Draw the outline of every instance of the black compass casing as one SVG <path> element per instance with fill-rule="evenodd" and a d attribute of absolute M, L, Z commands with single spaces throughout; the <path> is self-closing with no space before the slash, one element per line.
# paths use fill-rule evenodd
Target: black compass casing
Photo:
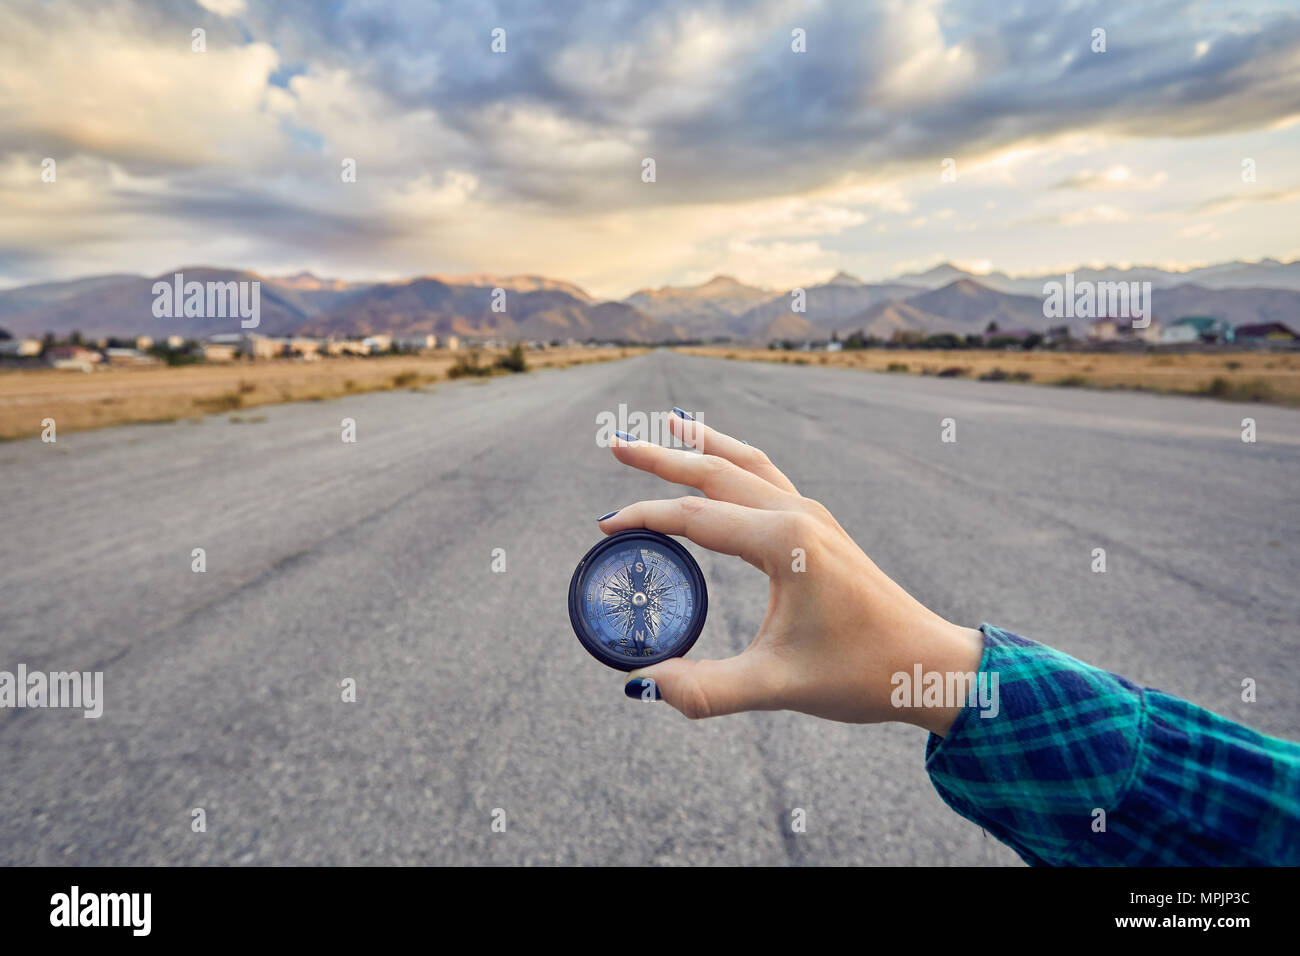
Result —
<path fill-rule="evenodd" d="M 707 613 L 707 589 L 697 562 L 681 544 L 666 535 L 643 529 L 633 529 L 613 534 L 596 544 L 577 564 L 569 589 L 569 614 L 575 634 L 588 652 L 607 666 L 626 672 L 686 654 L 698 639 Z"/>

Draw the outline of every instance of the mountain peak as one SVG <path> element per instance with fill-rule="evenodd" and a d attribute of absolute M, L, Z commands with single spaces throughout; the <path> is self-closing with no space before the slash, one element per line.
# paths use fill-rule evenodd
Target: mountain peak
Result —
<path fill-rule="evenodd" d="M 966 276 L 970 274 L 966 271 L 956 266 L 950 262 L 943 262 L 920 274 L 923 276 L 950 276 L 955 275 Z"/>
<path fill-rule="evenodd" d="M 841 269 L 829 280 L 824 284 L 831 285 L 862 285 L 863 283 L 861 279 Z"/>
<path fill-rule="evenodd" d="M 714 276 L 706 282 L 699 286 L 700 290 L 716 291 L 729 288 L 733 288 L 743 285 L 737 279 L 732 276 L 723 274 L 719 274 Z"/>

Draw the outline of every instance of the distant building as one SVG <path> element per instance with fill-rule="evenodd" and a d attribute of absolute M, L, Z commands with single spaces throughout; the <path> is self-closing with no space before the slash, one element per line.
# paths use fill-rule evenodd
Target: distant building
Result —
<path fill-rule="evenodd" d="M 393 343 L 393 336 L 390 334 L 377 334 L 366 337 L 363 342 L 368 348 L 371 354 L 390 351 Z"/>
<path fill-rule="evenodd" d="M 1261 323 L 1240 325 L 1235 328 L 1235 340 L 1239 342 L 1294 341 L 1300 338 L 1296 333 L 1287 326 L 1279 322 Z"/>
<path fill-rule="evenodd" d="M 237 345 L 221 342 L 204 342 L 199 344 L 198 349 L 204 360 L 211 362 L 230 362 L 235 360 L 237 353 Z"/>
<path fill-rule="evenodd" d="M 110 348 L 104 350 L 103 357 L 105 362 L 114 367 L 147 366 L 159 363 L 157 358 L 133 348 Z"/>
<path fill-rule="evenodd" d="M 51 346 L 45 350 L 44 358 L 46 363 L 52 368 L 84 371 L 89 373 L 99 364 L 102 358 L 98 352 L 79 346 L 69 345 Z"/>
<path fill-rule="evenodd" d="M 430 334 L 412 335 L 399 336 L 394 339 L 394 343 L 399 349 L 409 351 L 423 351 L 437 348 L 437 336 Z"/>
<path fill-rule="evenodd" d="M 460 347 L 460 341 L 458 337 L 454 335 L 448 335 L 444 341 L 444 347 L 449 350 L 458 350 Z"/>
<path fill-rule="evenodd" d="M 281 340 L 282 352 L 285 356 L 307 358 L 318 358 L 321 344 L 318 340 L 310 338 L 296 337 Z"/>
<path fill-rule="evenodd" d="M 1116 321 L 1111 318 L 1101 318 L 1091 323 L 1088 329 L 1088 338 L 1097 341 L 1110 341 L 1118 338 L 1119 333 Z"/>
<path fill-rule="evenodd" d="M 370 355 L 370 346 L 363 341 L 345 340 L 330 340 L 323 345 L 327 355 L 336 356 L 348 354 L 359 355 Z"/>
<path fill-rule="evenodd" d="M 1161 341 L 1161 323 L 1155 319 L 1148 319 L 1145 326 L 1135 327 L 1134 323 L 1139 320 L 1131 318 L 1101 318 L 1091 323 L 1088 329 L 1088 338 L 1094 341 L 1145 341 L 1153 344 Z"/>
<path fill-rule="evenodd" d="M 1236 337 L 1232 326 L 1220 319 L 1206 316 L 1187 316 L 1166 325 L 1160 335 L 1159 341 L 1163 344 L 1179 344 L 1200 342 L 1212 344 L 1233 342 Z"/>
<path fill-rule="evenodd" d="M 180 335 L 169 335 L 166 339 L 166 345 L 168 349 L 174 350 L 178 350 L 184 347 L 186 339 Z"/>
<path fill-rule="evenodd" d="M 237 354 L 254 359 L 269 359 L 279 357 L 283 348 L 282 344 L 279 340 L 253 333 L 217 333 L 204 338 L 200 344 L 200 349 L 209 361 L 223 361 L 232 360 Z M 222 355 L 226 346 L 232 351 L 231 359 L 213 358 L 209 355 Z"/>
<path fill-rule="evenodd" d="M 38 339 L 24 338 L 26 339 L 11 339 L 0 341 L 0 357 L 12 357 L 23 358 L 40 356 L 42 348 L 42 342 Z"/>
<path fill-rule="evenodd" d="M 1135 330 L 1135 335 L 1139 338 L 1154 345 L 1160 341 L 1162 332 L 1162 326 L 1159 320 L 1152 318 L 1145 329 Z"/>
<path fill-rule="evenodd" d="M 278 340 L 255 334 L 247 334 L 240 338 L 238 346 L 239 353 L 254 359 L 266 359 L 277 358 L 282 354 L 283 346 Z"/>
<path fill-rule="evenodd" d="M 143 352 L 146 352 L 153 347 L 154 342 L 153 338 L 147 335 L 141 335 L 136 337 L 135 342 L 135 348 Z"/>

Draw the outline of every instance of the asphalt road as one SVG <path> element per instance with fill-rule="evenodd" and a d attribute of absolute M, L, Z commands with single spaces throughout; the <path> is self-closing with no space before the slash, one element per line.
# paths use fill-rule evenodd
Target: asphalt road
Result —
<path fill-rule="evenodd" d="M 787 713 L 747 714 L 692 724 L 664 706 L 625 699 L 618 674 L 589 659 L 570 631 L 565 594 L 574 563 L 599 536 L 594 517 L 637 499 L 675 493 L 654 478 L 622 467 L 594 442 L 598 412 L 681 407 L 767 451 L 805 493 L 824 502 L 883 569 L 937 611 L 964 624 L 991 621 L 1274 734 L 1300 738 L 1299 411 L 1198 400 L 734 362 L 657 352 L 619 363 L 254 410 L 260 422 L 134 426 L 0 445 L 0 670 L 103 670 L 105 711 L 97 721 L 68 710 L 0 710 L 0 864 L 343 864 L 374 863 L 1019 864 L 1014 853 L 945 808 L 922 770 L 925 733 L 906 726 L 845 726 Z M 746 564 L 694 548 L 710 586 L 710 616 L 694 656 L 726 656 L 744 647 L 765 613 L 766 581 Z M 1243 416 L 1258 420 L 1258 443 L 1240 441 Z M 358 442 L 340 441 L 341 418 L 356 419 Z M 956 419 L 957 443 L 940 442 L 942 418 Z M 1258 681 L 1258 702 L 1240 701 L 1244 677 Z M 793 809 L 807 811 L 807 833 L 790 832 Z M 1107 573 L 1090 570 L 1095 547 L 1107 549 Z M 206 549 L 206 573 L 190 570 L 195 547 Z M 192 832 L 192 809 L 205 809 L 207 832 Z M 343 679 L 356 680 L 357 702 L 342 702 Z M 493 549 L 505 549 L 506 572 L 492 572 Z"/>

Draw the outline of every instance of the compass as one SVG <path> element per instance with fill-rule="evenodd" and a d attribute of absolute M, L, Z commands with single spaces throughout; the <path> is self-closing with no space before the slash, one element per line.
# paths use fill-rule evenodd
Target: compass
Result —
<path fill-rule="evenodd" d="M 611 535 L 592 548 L 577 565 L 569 588 L 569 613 L 575 633 L 588 652 L 607 665 L 625 672 L 686 654 L 701 633 L 707 610 L 707 590 L 699 567 L 688 551 L 674 540 L 657 532 L 633 529 Z"/>

